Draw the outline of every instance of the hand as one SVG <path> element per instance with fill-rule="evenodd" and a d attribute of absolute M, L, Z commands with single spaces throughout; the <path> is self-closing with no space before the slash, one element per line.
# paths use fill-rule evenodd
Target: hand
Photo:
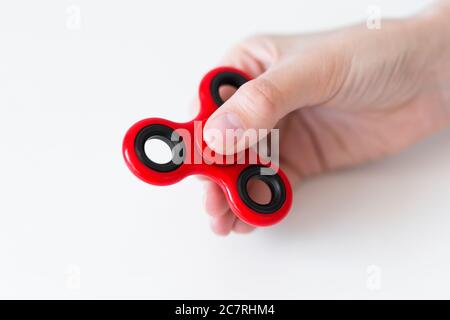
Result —
<path fill-rule="evenodd" d="M 244 85 L 233 95 L 210 117 L 205 126 L 205 136 L 209 129 L 239 129 L 280 128 L 280 165 L 294 186 L 307 177 L 341 168 L 353 166 L 397 152 L 450 123 L 450 29 L 448 25 L 448 14 L 436 8 L 416 17 L 404 20 L 383 21 L 381 30 L 369 30 L 364 24 L 327 33 L 289 36 L 259 36 L 240 43 L 226 55 L 221 65 L 238 67 L 255 78 Z M 212 228 L 217 234 L 226 235 L 232 230 L 239 233 L 249 232 L 254 228 L 241 221 L 232 213 L 220 188 L 212 182 L 207 182 L 205 206 L 212 219 Z M 226 154 L 231 152 L 213 141 L 208 145 L 217 152 Z M 261 194 L 263 189 L 259 185 L 252 193 Z"/>

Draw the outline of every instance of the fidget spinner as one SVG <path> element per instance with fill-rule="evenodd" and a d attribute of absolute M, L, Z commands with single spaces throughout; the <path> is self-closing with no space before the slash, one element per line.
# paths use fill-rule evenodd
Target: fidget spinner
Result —
<path fill-rule="evenodd" d="M 169 185 L 177 182 L 190 175 L 198 174 L 207 177 L 219 185 L 223 191 L 231 209 L 242 221 L 254 226 L 268 226 L 277 223 L 286 216 L 292 204 L 292 191 L 291 186 L 285 174 L 273 163 L 265 161 L 253 149 L 249 148 L 244 151 L 244 161 L 234 161 L 230 164 L 225 161 L 212 161 L 216 156 L 203 140 L 202 129 L 207 120 L 224 102 L 219 93 L 219 88 L 224 85 L 231 86 L 237 89 L 252 78 L 238 69 L 227 67 L 221 67 L 208 72 L 201 82 L 199 88 L 200 110 L 197 116 L 192 121 L 185 123 L 176 123 L 162 118 L 148 118 L 135 123 L 126 133 L 123 143 L 123 155 L 128 168 L 139 178 L 145 182 L 155 185 Z M 172 150 L 172 159 L 165 163 L 158 163 L 152 160 L 146 152 L 145 147 L 146 141 L 157 138 L 167 144 Z M 248 191 L 248 184 L 251 179 L 257 179 L 263 182 L 269 187 L 271 195 L 269 202 L 262 204 L 253 200 Z M 255 159 L 251 163 L 248 159 Z M 234 154 L 233 159 L 238 159 Z"/>

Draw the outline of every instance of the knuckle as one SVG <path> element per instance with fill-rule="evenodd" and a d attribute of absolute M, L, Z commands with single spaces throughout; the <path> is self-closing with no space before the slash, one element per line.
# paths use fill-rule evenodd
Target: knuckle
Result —
<path fill-rule="evenodd" d="M 237 44 L 231 48 L 230 53 L 239 55 L 246 54 L 255 55 L 255 52 L 264 52 L 266 56 L 270 57 L 270 60 L 274 61 L 278 59 L 281 55 L 280 50 L 275 40 L 276 36 L 265 34 L 257 34 L 248 37 L 241 41 Z"/>
<path fill-rule="evenodd" d="M 326 43 L 311 48 L 302 56 L 303 62 L 302 61 L 303 70 L 302 68 L 303 78 L 308 79 L 307 83 L 310 88 L 315 88 L 308 91 L 312 93 L 308 102 L 312 105 L 326 105 L 336 103 L 335 97 L 342 97 L 342 90 L 350 79 L 347 78 L 351 69 L 351 64 L 352 58 L 347 51 L 337 47 L 332 43 Z"/>
<path fill-rule="evenodd" d="M 279 112 L 278 108 L 281 95 L 276 87 L 268 80 L 261 77 L 243 85 L 240 89 L 240 106 L 249 118 L 255 118 L 265 122 L 268 120 L 276 118 Z"/>
<path fill-rule="evenodd" d="M 252 35 L 244 39 L 244 41 L 242 41 L 242 44 L 253 45 L 259 45 L 267 42 L 271 42 L 271 36 L 270 36 L 266 34 L 254 34 L 256 35 Z"/>

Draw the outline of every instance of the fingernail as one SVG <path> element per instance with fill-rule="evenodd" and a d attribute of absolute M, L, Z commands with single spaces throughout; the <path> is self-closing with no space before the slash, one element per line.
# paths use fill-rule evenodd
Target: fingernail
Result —
<path fill-rule="evenodd" d="M 217 151 L 221 150 L 225 141 L 227 130 L 231 130 L 237 133 L 242 132 L 244 129 L 242 123 L 240 119 L 236 114 L 232 113 L 226 113 L 217 116 L 209 120 L 205 126 L 204 130 L 203 137 L 208 146 L 213 149 Z"/>

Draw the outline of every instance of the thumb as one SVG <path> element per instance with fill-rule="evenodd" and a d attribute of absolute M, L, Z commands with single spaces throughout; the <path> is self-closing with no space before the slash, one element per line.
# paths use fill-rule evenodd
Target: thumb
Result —
<path fill-rule="evenodd" d="M 302 63 L 290 61 L 278 66 L 274 66 L 258 77 L 242 85 L 207 121 L 204 128 L 204 139 L 210 148 L 221 154 L 232 154 L 240 151 L 248 147 L 245 140 L 239 137 L 250 137 L 249 130 L 255 130 L 258 138 L 263 138 L 259 133 L 268 132 L 276 125 L 278 121 L 292 111 L 300 107 L 316 104 L 327 99 L 326 92 L 322 88 L 324 84 L 322 74 L 330 76 L 329 72 L 324 72 L 324 66 L 316 56 L 311 60 L 303 59 Z M 234 130 L 236 138 L 229 144 L 225 135 Z M 222 139 L 217 139 L 219 132 Z M 262 132 L 258 129 L 267 129 Z"/>

